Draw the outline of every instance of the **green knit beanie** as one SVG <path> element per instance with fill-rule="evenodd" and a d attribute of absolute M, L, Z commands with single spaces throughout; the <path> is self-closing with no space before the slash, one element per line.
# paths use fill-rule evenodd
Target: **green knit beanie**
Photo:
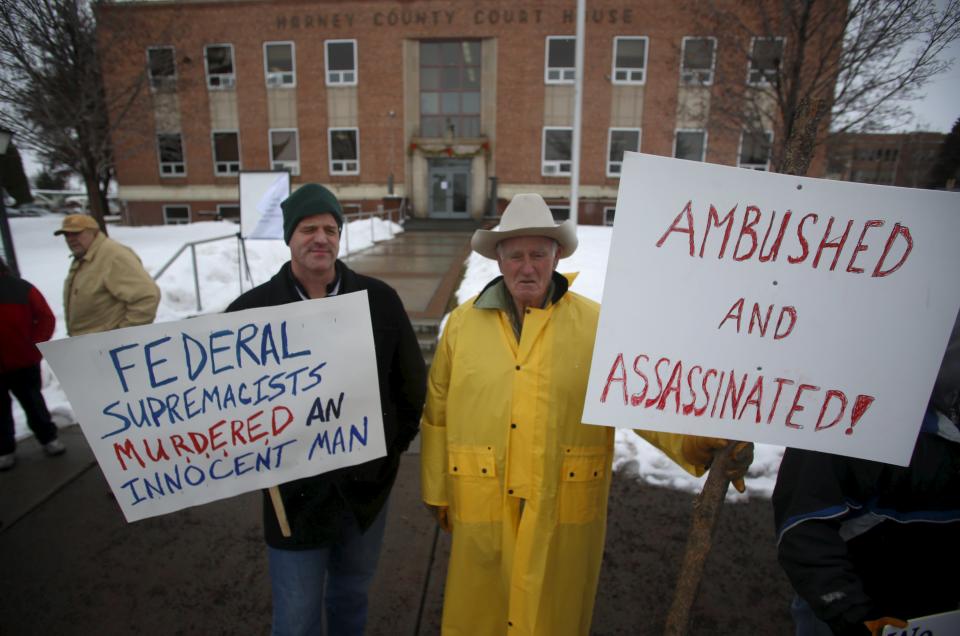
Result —
<path fill-rule="evenodd" d="M 284 240 L 288 244 L 297 225 L 304 218 L 319 214 L 329 213 L 335 218 L 338 228 L 342 232 L 343 220 L 343 213 L 341 205 L 335 195 L 327 188 L 319 184 L 309 183 L 300 187 L 281 203 L 283 218 Z"/>

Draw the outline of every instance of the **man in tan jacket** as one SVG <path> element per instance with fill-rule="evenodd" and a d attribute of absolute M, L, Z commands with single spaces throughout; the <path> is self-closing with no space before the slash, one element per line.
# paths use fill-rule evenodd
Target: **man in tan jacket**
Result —
<path fill-rule="evenodd" d="M 84 214 L 73 214 L 65 217 L 61 228 L 53 234 L 65 236 L 67 245 L 74 257 L 64 284 L 64 311 L 68 335 L 73 336 L 150 323 L 154 320 L 160 298 L 160 290 L 142 264 L 139 258 L 130 248 L 112 240 L 101 232 L 95 218 Z"/>

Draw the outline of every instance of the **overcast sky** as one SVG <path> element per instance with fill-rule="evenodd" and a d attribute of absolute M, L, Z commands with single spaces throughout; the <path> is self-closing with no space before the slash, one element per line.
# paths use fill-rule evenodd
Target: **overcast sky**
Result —
<path fill-rule="evenodd" d="M 945 133 L 949 132 L 953 124 L 960 116 L 960 42 L 954 42 L 943 57 L 951 58 L 955 61 L 949 71 L 937 77 L 934 82 L 928 85 L 925 98 L 914 103 L 913 108 L 916 117 L 913 126 L 909 127 L 910 130 L 926 130 Z"/>

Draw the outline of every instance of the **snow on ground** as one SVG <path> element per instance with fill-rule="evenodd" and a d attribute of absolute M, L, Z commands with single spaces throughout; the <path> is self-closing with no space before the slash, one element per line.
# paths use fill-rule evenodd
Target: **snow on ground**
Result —
<path fill-rule="evenodd" d="M 136 250 L 149 273 L 155 274 L 187 242 L 219 237 L 229 238 L 198 245 L 196 251 L 202 310 L 198 312 L 190 250 L 186 249 L 157 281 L 163 294 L 156 322 L 179 320 L 200 313 L 221 312 L 241 291 L 237 234 L 238 226 L 227 222 L 203 222 L 188 225 L 136 227 L 110 226 L 110 237 Z M 56 338 L 65 337 L 61 289 L 71 260 L 63 238 L 52 236 L 63 218 L 58 215 L 43 217 L 10 219 L 21 274 L 42 292 L 57 318 Z M 691 492 L 699 492 L 704 478 L 695 478 L 681 470 L 661 453 L 630 430 L 617 430 L 614 467 L 627 471 L 650 483 Z M 579 247 L 572 257 L 560 261 L 560 272 L 580 272 L 571 289 L 598 302 L 601 300 L 612 228 L 582 225 L 578 230 Z M 757 444 L 755 460 L 747 480 L 747 493 L 741 496 L 731 488 L 728 498 L 735 501 L 755 496 L 769 497 L 772 492 L 783 448 Z M 251 241 L 246 241 L 246 251 L 253 282 L 244 279 L 242 290 L 267 281 L 289 257 L 289 250 L 282 241 Z M 341 257 L 347 245 L 352 254 L 403 229 L 398 225 L 375 219 L 351 222 L 346 229 L 346 240 L 341 239 Z M 467 262 L 465 277 L 456 294 L 459 303 L 480 291 L 486 283 L 499 274 L 496 262 L 472 253 Z M 73 412 L 54 375 L 44 362 L 44 395 L 56 421 L 61 424 L 73 422 Z M 14 401 L 17 438 L 30 434 L 18 404 Z"/>

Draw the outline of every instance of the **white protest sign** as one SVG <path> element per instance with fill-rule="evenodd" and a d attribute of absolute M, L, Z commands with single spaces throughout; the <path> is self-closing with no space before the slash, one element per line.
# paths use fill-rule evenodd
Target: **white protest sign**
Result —
<path fill-rule="evenodd" d="M 907 628 L 884 627 L 883 636 L 952 636 L 960 633 L 960 611 L 952 611 L 919 618 L 909 619 Z"/>
<path fill-rule="evenodd" d="M 290 173 L 286 171 L 241 171 L 239 179 L 239 186 L 241 217 L 241 237 L 253 239 L 283 239 L 283 226 L 281 202 L 290 195 Z"/>
<path fill-rule="evenodd" d="M 366 291 L 328 298 L 124 329 L 43 343 L 39 346 L 61 382 L 99 464 L 128 521 L 134 521 L 375 459 L 386 454 L 375 352 Z"/>
<path fill-rule="evenodd" d="M 765 173 L 629 152 L 624 161 L 609 260 L 583 418 L 588 423 L 748 440 L 822 451 L 907 465 L 960 302 L 960 196 L 950 193 L 864 185 Z"/>

